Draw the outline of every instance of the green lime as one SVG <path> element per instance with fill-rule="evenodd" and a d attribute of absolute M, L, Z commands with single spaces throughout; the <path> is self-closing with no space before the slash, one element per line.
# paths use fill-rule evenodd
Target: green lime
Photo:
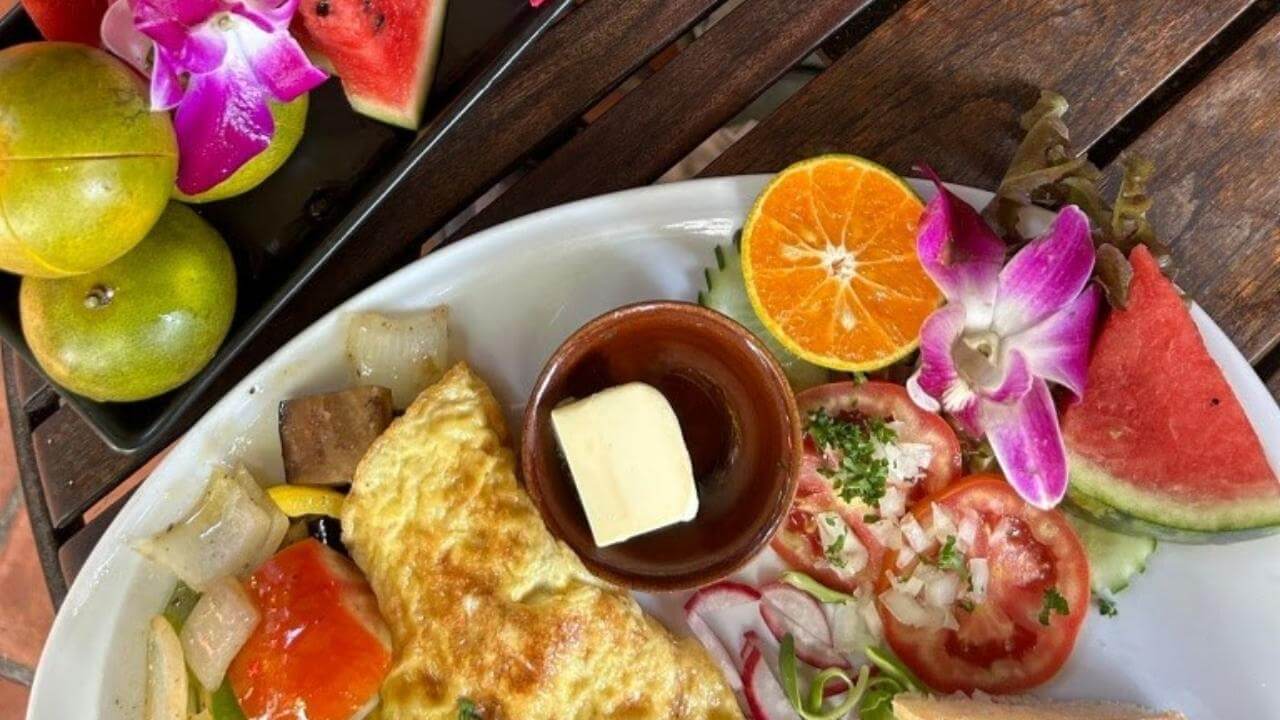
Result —
<path fill-rule="evenodd" d="M 125 256 L 91 273 L 60 279 L 23 278 L 18 302 L 22 329 L 35 358 L 52 379 L 68 389 L 97 401 L 134 401 L 159 395 L 186 382 L 210 361 L 228 331 L 235 308 L 236 275 L 232 257 L 221 236 L 191 209 L 174 201 L 168 207 L 146 238 Z"/>
<path fill-rule="evenodd" d="M 61 277 L 95 270 L 130 251 L 147 233 L 166 207 L 177 170 L 177 144 L 168 113 L 150 113 L 147 84 L 127 66 L 100 50 L 74 43 L 41 42 L 13 46 L 0 51 L 0 270 L 38 277 Z"/>
<path fill-rule="evenodd" d="M 304 133 L 309 101 L 306 93 L 287 103 L 271 102 L 271 111 L 275 124 L 275 132 L 268 146 L 224 181 L 201 193 L 194 195 L 186 195 L 174 185 L 173 198 L 192 203 L 204 203 L 222 200 L 242 194 L 258 186 L 283 165 L 296 149 Z"/>

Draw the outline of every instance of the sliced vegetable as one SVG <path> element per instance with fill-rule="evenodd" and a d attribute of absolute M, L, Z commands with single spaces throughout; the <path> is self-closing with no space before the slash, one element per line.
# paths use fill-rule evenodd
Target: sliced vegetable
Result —
<path fill-rule="evenodd" d="M 186 517 L 158 534 L 138 541 L 134 546 L 140 554 L 170 570 L 195 591 L 203 591 L 216 579 L 226 576 L 240 576 L 250 571 L 277 549 L 288 527 L 288 520 L 266 496 L 246 469 L 238 468 L 234 471 L 219 467 L 213 471 L 205 493 Z"/>
<path fill-rule="evenodd" d="M 931 692 L 930 688 L 914 674 L 890 648 L 881 646 L 867 648 L 866 653 L 867 657 L 882 675 L 895 681 L 904 689 L 913 692 L 922 693 Z"/>
<path fill-rule="evenodd" d="M 710 617 L 734 608 L 756 604 L 762 595 L 749 585 L 728 581 L 722 581 L 703 588 L 692 595 L 684 607 L 686 620 L 691 630 L 719 667 L 731 689 L 737 691 L 742 689 L 739 671 L 738 657 L 733 648 L 728 647 L 712 629 L 708 621 Z"/>
<path fill-rule="evenodd" d="M 254 603 L 239 581 L 227 576 L 212 583 L 196 604 L 180 633 L 180 639 L 188 666 L 204 688 L 213 692 L 222 685 L 227 668 L 258 624 L 260 615 Z"/>
<path fill-rule="evenodd" d="M 240 706 L 249 718 L 275 717 L 273 708 L 288 708 L 291 714 L 311 720 L 348 720 L 371 705 L 391 664 L 390 634 L 378 612 L 376 600 L 367 582 L 351 561 L 310 538 L 285 548 L 260 567 L 249 580 L 248 590 L 263 618 L 228 668 L 227 676 Z"/>
<path fill-rule="evenodd" d="M 830 625 L 822 608 L 812 596 L 787 584 L 776 582 L 761 587 L 760 613 L 771 633 L 781 642 L 791 639 L 793 650 L 805 662 L 817 668 L 837 667 L 850 669 L 852 664 L 835 649 Z"/>
<path fill-rule="evenodd" d="M 271 486 L 267 491 L 267 495 L 286 516 L 294 518 L 312 515 L 319 515 L 337 518 L 341 516 L 342 507 L 345 500 L 345 494 L 329 488 L 286 485 Z"/>
<path fill-rule="evenodd" d="M 280 407 L 279 430 L 286 482 L 291 485 L 346 485 L 351 483 L 357 464 L 372 444 L 389 425 L 393 417 L 392 393 L 384 387 L 366 386 L 330 393 L 298 397 L 283 402 Z"/>
<path fill-rule="evenodd" d="M 394 407 L 401 410 L 407 408 L 420 392 L 442 376 L 448 364 L 448 306 L 438 306 L 426 310 L 408 313 L 387 314 L 371 312 L 355 313 L 350 317 L 347 335 L 347 351 L 349 366 L 357 384 L 386 387 L 391 390 Z"/>
<path fill-rule="evenodd" d="M 800 717 L 765 661 L 760 649 L 750 648 L 744 661 L 743 676 L 744 691 L 751 717 L 755 720 L 792 720 Z"/>
<path fill-rule="evenodd" d="M 145 720 L 187 720 L 189 695 L 188 676 L 178 635 L 168 620 L 163 616 L 156 616 L 151 619 L 147 637 L 147 678 L 145 692 L 143 716 Z"/>
<path fill-rule="evenodd" d="M 995 693 L 1022 691 L 1045 682 L 1057 673 L 1071 652 L 1088 609 L 1089 573 L 1085 550 L 1065 517 L 1058 511 L 1041 511 L 1027 504 L 998 476 L 978 475 L 959 482 L 917 504 L 913 512 L 922 527 L 932 527 L 932 514 L 938 507 L 955 519 L 973 512 L 981 519 L 972 544 L 965 549 L 968 559 L 986 559 L 988 568 L 985 592 L 976 600 L 969 591 L 944 608 L 930 603 L 926 587 L 941 571 L 936 567 L 939 546 L 900 568 L 886 556 L 886 571 L 878 590 L 887 643 L 907 666 L 939 693 L 976 690 Z M 904 596 L 931 615 L 914 623 L 900 605 Z M 1041 622 L 1047 596 L 1053 598 L 1046 624 Z M 943 623 L 931 616 L 942 611 Z"/>
<path fill-rule="evenodd" d="M 803 720 L 837 720 L 844 717 L 858 705 L 866 688 L 869 676 L 869 668 L 865 666 L 861 669 L 856 683 L 840 668 L 825 668 L 815 676 L 806 694 L 802 696 L 799 687 L 799 676 L 794 638 L 789 635 L 782 639 L 779 657 L 779 673 L 784 694 L 792 708 Z M 824 708 L 825 688 L 833 681 L 847 689 L 843 699 L 834 707 Z"/>
<path fill-rule="evenodd" d="M 715 310 L 732 318 L 762 340 L 779 363 L 794 390 L 798 391 L 827 382 L 830 376 L 829 370 L 803 360 L 786 349 L 772 334 L 767 331 L 751 305 L 743 278 L 738 237 L 732 246 L 719 246 L 715 248 L 716 266 L 705 269 L 707 290 L 699 292 L 698 301 L 701 305 Z"/>
<path fill-rule="evenodd" d="M 1109 530 L 1087 520 L 1070 514 L 1066 516 L 1078 534 L 1088 556 L 1092 591 L 1100 599 L 1112 600 L 1115 594 L 1127 588 L 1134 576 L 1145 571 L 1147 561 L 1157 548 L 1157 541 L 1152 538 L 1127 535 Z"/>
<path fill-rule="evenodd" d="M 962 468 L 960 444 L 955 433 L 941 416 L 922 409 L 914 403 L 902 385 L 880 381 L 834 383 L 810 389 L 797 395 L 797 406 L 803 419 L 820 410 L 836 420 L 879 420 L 892 427 L 897 443 L 929 446 L 930 457 L 913 497 L 939 490 L 960 474 Z M 810 443 L 807 439 L 806 450 Z"/>
<path fill-rule="evenodd" d="M 801 572 L 792 570 L 783 573 L 781 581 L 807 593 L 819 602 L 829 604 L 854 602 L 855 599 L 852 595 L 834 590 L 824 585 L 813 578 Z"/>

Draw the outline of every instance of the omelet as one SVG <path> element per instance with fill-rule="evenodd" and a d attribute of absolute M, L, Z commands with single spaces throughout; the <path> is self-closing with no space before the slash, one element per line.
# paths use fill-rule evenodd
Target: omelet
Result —
<path fill-rule="evenodd" d="M 469 367 L 460 363 L 418 397 L 372 446 L 358 466 L 342 515 L 343 538 L 355 561 L 368 577 L 393 638 L 394 660 L 381 692 L 380 720 L 459 719 L 470 709 L 485 720 L 742 718 L 739 706 L 715 665 L 694 639 L 676 637 L 643 611 L 626 591 L 592 576 L 569 549 L 552 536 L 516 479 L 515 463 L 500 408 L 488 387 Z"/>

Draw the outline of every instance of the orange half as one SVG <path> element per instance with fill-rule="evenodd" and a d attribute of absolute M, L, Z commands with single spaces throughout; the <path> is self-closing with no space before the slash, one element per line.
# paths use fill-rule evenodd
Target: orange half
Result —
<path fill-rule="evenodd" d="M 943 298 L 922 267 L 916 253 L 916 233 L 924 203 L 904 180 L 876 163 L 852 155 L 824 155 L 788 166 L 766 187 L 749 213 L 742 235 L 743 274 L 750 301 L 764 325 L 787 349 L 814 364 L 845 371 L 870 371 L 904 358 L 918 346 L 920 326 Z"/>

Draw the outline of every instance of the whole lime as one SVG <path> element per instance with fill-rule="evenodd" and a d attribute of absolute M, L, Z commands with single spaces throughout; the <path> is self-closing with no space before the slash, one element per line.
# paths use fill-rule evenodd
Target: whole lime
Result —
<path fill-rule="evenodd" d="M 204 203 L 222 200 L 242 194 L 258 186 L 281 167 L 296 149 L 304 133 L 309 102 L 307 93 L 288 103 L 271 102 L 270 107 L 275 126 L 275 132 L 266 148 L 252 158 L 224 181 L 201 193 L 189 196 L 175 186 L 173 192 L 174 198 L 191 203 Z"/>
<path fill-rule="evenodd" d="M 93 272 L 61 279 L 24 278 L 20 287 L 19 308 L 23 333 L 37 361 L 49 376 L 67 389 L 98 401 L 134 401 L 159 395 L 186 382 L 210 361 L 229 329 L 235 307 L 236 275 L 232 257 L 221 236 L 191 209 L 176 202 L 170 204 L 144 240 L 123 257 Z"/>
<path fill-rule="evenodd" d="M 60 277 L 96 270 L 124 254 L 143 238 L 165 208 L 177 170 L 178 154 L 174 131 L 167 113 L 150 113 L 146 82 L 125 65 L 98 49 L 74 43 L 40 42 L 0 49 L 0 269 L 35 277 Z"/>

